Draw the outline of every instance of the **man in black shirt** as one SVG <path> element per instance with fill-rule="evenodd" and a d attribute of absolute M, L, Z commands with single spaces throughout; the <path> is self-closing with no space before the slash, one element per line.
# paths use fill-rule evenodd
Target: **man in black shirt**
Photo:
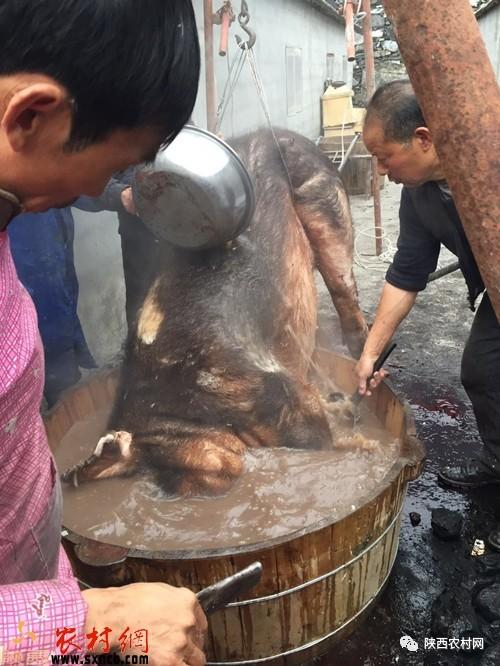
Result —
<path fill-rule="evenodd" d="M 403 184 L 400 211 L 400 232 L 397 251 L 387 274 L 375 320 L 357 367 L 360 394 L 364 394 L 378 385 L 385 372 L 377 373 L 368 387 L 367 382 L 373 371 L 374 362 L 414 304 L 419 291 L 425 289 L 429 274 L 436 269 L 441 243 L 457 256 L 467 284 L 471 309 L 485 288 L 446 181 L 428 128 L 409 81 L 393 81 L 378 89 L 368 107 L 364 130 L 364 140 L 369 151 L 378 158 L 379 172 L 394 182 Z M 485 292 L 476 314 L 462 358 L 461 380 L 472 404 L 483 445 L 479 457 L 442 469 L 438 476 L 444 484 L 455 488 L 466 489 L 500 483 L 500 326 L 488 296 Z M 500 526 L 489 535 L 490 543 L 500 550 Z"/>

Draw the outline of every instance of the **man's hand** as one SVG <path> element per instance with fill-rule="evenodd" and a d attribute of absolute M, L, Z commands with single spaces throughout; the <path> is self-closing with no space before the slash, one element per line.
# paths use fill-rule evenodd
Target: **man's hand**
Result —
<path fill-rule="evenodd" d="M 372 394 L 371 391 L 377 388 L 384 378 L 388 376 L 388 372 L 383 369 L 374 373 L 373 378 L 368 382 L 373 372 L 374 365 L 378 357 L 365 352 L 364 352 L 361 357 L 356 366 L 355 371 L 358 378 L 358 390 L 360 394 L 369 396 Z"/>
<path fill-rule="evenodd" d="M 368 386 L 368 381 L 373 371 L 375 362 L 393 336 L 399 325 L 410 311 L 416 301 L 417 293 L 402 290 L 386 282 L 384 286 L 374 322 L 366 341 L 363 352 L 355 369 L 358 379 L 358 390 L 361 395 L 371 395 L 371 391 L 377 387 L 388 374 L 384 369 L 375 373 Z"/>
<path fill-rule="evenodd" d="M 204 666 L 206 661 L 203 651 L 207 622 L 204 614 L 194 594 L 185 588 L 177 588 L 161 583 L 139 583 L 117 588 L 95 589 L 86 590 L 82 594 L 88 606 L 86 622 L 86 633 L 91 633 L 95 628 L 101 631 L 106 626 L 112 629 L 110 637 L 116 641 L 112 646 L 112 652 L 121 653 L 121 647 L 118 643 L 118 635 L 128 627 L 133 631 L 144 628 L 148 631 L 149 651 L 149 664 L 156 666 Z M 142 648 L 127 647 L 122 654 L 137 655 L 143 654 Z"/>
<path fill-rule="evenodd" d="M 121 201 L 124 208 L 127 212 L 133 215 L 137 215 L 137 211 L 133 197 L 132 191 L 132 187 L 128 187 L 121 192 Z"/>

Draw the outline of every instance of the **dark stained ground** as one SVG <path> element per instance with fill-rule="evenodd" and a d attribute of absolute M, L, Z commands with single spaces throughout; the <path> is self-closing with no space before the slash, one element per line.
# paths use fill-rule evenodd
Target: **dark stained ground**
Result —
<path fill-rule="evenodd" d="M 464 459 L 478 451 L 478 434 L 470 404 L 459 380 L 461 354 L 474 315 L 467 307 L 465 282 L 459 272 L 433 283 L 419 298 L 414 309 L 395 337 L 398 347 L 391 357 L 388 367 L 394 389 L 412 405 L 420 439 L 426 444 L 428 455 L 423 475 L 409 486 L 403 517 L 399 551 L 391 578 L 380 602 L 360 629 L 328 655 L 316 662 L 320 666 L 388 666 L 394 664 L 413 666 L 437 664 L 455 666 L 483 663 L 484 654 L 479 651 L 472 657 L 449 650 L 424 650 L 424 639 L 431 637 L 431 605 L 445 587 L 470 586 L 476 578 L 477 560 L 469 556 L 476 538 L 486 540 L 489 531 L 500 517 L 500 494 L 497 489 L 460 493 L 440 488 L 436 481 L 436 472 L 442 465 Z M 386 269 L 372 266 L 371 239 L 363 234 L 356 243 L 363 262 L 371 263 L 369 268 L 356 268 L 363 309 L 371 321 Z M 444 542 L 433 535 L 430 522 L 432 508 L 442 507 L 460 511 L 464 518 L 462 537 L 458 541 Z M 400 189 L 391 185 L 383 193 L 384 228 L 394 244 L 397 237 L 397 209 Z M 370 201 L 354 196 L 352 203 L 357 231 L 373 224 Z M 419 650 L 413 654 L 401 648 L 400 637 L 408 634 L 419 643 Z M 420 526 L 412 527 L 408 516 L 411 510 L 422 515 Z M 323 293 L 321 302 L 325 318 L 329 308 L 328 300 Z M 446 252 L 439 265 L 449 264 L 453 258 Z M 450 628 L 448 638 L 457 637 Z M 500 663 L 500 658 L 488 663 Z"/>

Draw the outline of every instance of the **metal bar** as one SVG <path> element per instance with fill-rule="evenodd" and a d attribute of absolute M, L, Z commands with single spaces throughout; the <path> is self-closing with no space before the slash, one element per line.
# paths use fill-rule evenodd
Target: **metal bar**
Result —
<path fill-rule="evenodd" d="M 454 272 L 460 269 L 460 265 L 458 261 L 452 263 L 447 266 L 435 271 L 429 275 L 428 279 L 428 283 L 429 283 Z"/>
<path fill-rule="evenodd" d="M 378 589 L 372 596 L 354 616 L 345 621 L 344 623 L 328 634 L 297 648 L 292 649 L 282 653 L 257 659 L 241 661 L 207 662 L 207 666 L 242 666 L 246 664 L 262 664 L 267 663 L 271 660 L 292 656 L 311 649 L 332 638 L 346 627 L 357 619 L 370 605 L 387 583 L 392 571 L 399 548 L 396 548 L 388 569 L 388 572 Z M 397 518 L 402 514 L 399 511 Z"/>
<path fill-rule="evenodd" d="M 372 176 L 371 180 L 374 209 L 374 221 L 375 237 L 376 255 L 380 256 L 382 252 L 382 244 L 383 234 L 381 218 L 381 206 L 380 183 L 378 172 L 378 162 L 376 157 L 372 157 L 371 163 L 372 167 Z"/>
<path fill-rule="evenodd" d="M 226 5 L 222 8 L 221 19 L 221 31 L 220 35 L 219 56 L 224 57 L 226 56 L 228 48 L 228 44 L 229 32 L 231 21 L 231 11 L 230 6 Z"/>
<path fill-rule="evenodd" d="M 205 57 L 205 73 L 206 93 L 207 127 L 209 131 L 214 131 L 216 122 L 216 104 L 215 81 L 214 55 L 213 20 L 213 0 L 204 0 L 204 35 Z"/>
<path fill-rule="evenodd" d="M 375 91 L 375 62 L 373 44 L 372 24 L 371 15 L 371 0 L 363 0 L 362 8 L 365 15 L 363 21 L 364 52 L 365 58 L 365 69 L 367 98 L 370 99 L 373 95 Z M 380 256 L 382 252 L 382 227 L 381 204 L 380 185 L 378 171 L 378 161 L 376 157 L 372 157 L 371 166 L 372 175 L 371 182 L 371 186 L 374 208 L 375 243 L 376 255 Z"/>
<path fill-rule="evenodd" d="M 260 603 L 268 602 L 294 594 L 334 576 L 343 570 L 349 567 L 363 557 L 379 543 L 391 530 L 401 515 L 402 506 L 398 512 L 390 523 L 377 539 L 371 543 L 363 550 L 350 560 L 339 566 L 333 570 L 299 585 L 277 593 L 265 596 L 241 601 L 233 602 L 227 604 L 226 608 L 234 608 L 253 605 Z"/>
<path fill-rule="evenodd" d="M 353 138 L 348 149 L 345 154 L 338 168 L 339 173 L 343 173 L 342 172 L 346 165 L 360 137 L 360 134 L 356 134 Z"/>
<path fill-rule="evenodd" d="M 347 58 L 349 62 L 355 61 L 355 35 L 354 24 L 355 0 L 346 0 L 344 11 L 344 15 L 346 26 L 345 25 L 346 43 L 346 48 Z"/>
<path fill-rule="evenodd" d="M 497 316 L 500 317 L 500 199 L 498 192 L 500 176 L 500 91 L 469 0 L 455 0 L 451 2 L 430 2 L 426 0 L 383 0 L 386 11 L 393 24 L 404 61 L 430 130 L 444 171 L 468 239 Z"/>
<path fill-rule="evenodd" d="M 375 91 L 375 62 L 373 44 L 372 24 L 371 13 L 371 0 L 363 0 L 362 9 L 364 14 L 363 25 L 364 52 L 365 58 L 365 69 L 367 96 L 370 98 Z"/>

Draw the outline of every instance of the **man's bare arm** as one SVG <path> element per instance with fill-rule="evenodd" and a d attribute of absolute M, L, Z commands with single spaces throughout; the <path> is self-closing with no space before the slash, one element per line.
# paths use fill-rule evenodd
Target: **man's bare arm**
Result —
<path fill-rule="evenodd" d="M 417 292 L 409 292 L 398 288 L 386 282 L 382 291 L 374 323 L 369 333 L 361 356 L 356 368 L 358 379 L 358 389 L 361 395 L 370 394 L 369 389 L 376 388 L 382 379 L 386 375 L 385 371 L 378 372 L 367 387 L 367 381 L 372 373 L 374 364 L 384 348 L 393 336 L 400 324 L 411 310 L 416 300 Z"/>

